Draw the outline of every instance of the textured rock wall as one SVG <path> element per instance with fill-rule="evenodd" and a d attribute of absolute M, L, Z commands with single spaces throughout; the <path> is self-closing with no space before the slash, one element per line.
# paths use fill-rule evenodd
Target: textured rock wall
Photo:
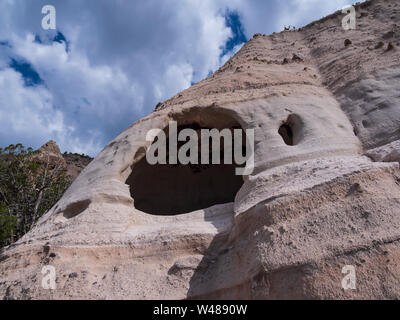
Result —
<path fill-rule="evenodd" d="M 400 180 L 398 150 L 400 111 L 399 95 L 400 81 L 399 40 L 400 2 L 376 0 L 357 5 L 357 30 L 344 31 L 341 26 L 342 13 L 336 13 L 296 31 L 288 31 L 268 36 L 256 35 L 215 74 L 159 105 L 153 113 L 133 124 L 107 146 L 83 171 L 56 206 L 43 217 L 31 232 L 0 256 L 0 296 L 7 298 L 103 298 L 132 299 L 178 298 L 305 299 L 400 298 L 399 240 L 400 236 Z M 143 157 L 146 146 L 145 135 L 150 128 L 166 128 L 170 119 L 187 124 L 194 111 L 196 123 L 210 127 L 220 119 L 239 123 L 243 129 L 255 129 L 255 171 L 244 182 L 233 203 L 221 204 L 177 216 L 156 216 L 137 210 L 129 188 L 150 188 L 152 181 L 128 186 L 127 180 Z M 57 271 L 57 289 L 52 291 L 41 289 L 41 267 L 46 264 L 54 265 Z M 342 267 L 346 265 L 354 265 L 357 273 L 357 290 L 342 290 Z M 293 145 L 287 145 L 278 130 L 288 120 L 293 122 Z"/>

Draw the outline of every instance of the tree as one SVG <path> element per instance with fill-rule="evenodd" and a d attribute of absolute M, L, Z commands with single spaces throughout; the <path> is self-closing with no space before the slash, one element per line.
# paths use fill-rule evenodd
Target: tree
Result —
<path fill-rule="evenodd" d="M 31 148 L 26 148 L 21 144 L 7 146 L 5 149 L 0 148 L 0 247 L 8 245 L 16 241 L 32 228 L 39 218 L 57 202 L 71 183 L 71 180 L 63 167 L 61 158 L 57 161 L 52 160 L 49 154 L 42 153 L 41 151 L 35 151 Z"/>

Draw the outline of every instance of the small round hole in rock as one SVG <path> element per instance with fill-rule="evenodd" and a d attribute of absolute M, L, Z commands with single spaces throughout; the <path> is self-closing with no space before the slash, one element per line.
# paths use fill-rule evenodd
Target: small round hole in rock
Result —
<path fill-rule="evenodd" d="M 297 144 L 298 144 L 302 137 L 302 122 L 299 116 L 294 114 L 291 114 L 287 119 L 280 127 L 278 131 L 278 132 L 282 138 L 286 145 L 293 146 Z"/>
<path fill-rule="evenodd" d="M 85 211 L 89 206 L 91 202 L 90 200 L 82 200 L 84 201 L 79 201 L 71 204 L 67 206 L 67 207 L 63 212 L 63 216 L 68 219 L 75 217 Z"/>

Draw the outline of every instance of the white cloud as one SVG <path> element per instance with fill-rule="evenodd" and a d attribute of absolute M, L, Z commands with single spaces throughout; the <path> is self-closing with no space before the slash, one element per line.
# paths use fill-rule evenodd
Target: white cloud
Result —
<path fill-rule="evenodd" d="M 9 124 L 9 136 L 0 137 L 0 144 L 12 143 L 18 137 L 28 136 L 28 130 L 37 132 L 31 138 L 21 139 L 25 143 L 37 147 L 51 138 L 56 140 L 62 149 L 74 152 L 80 150 L 93 155 L 131 123 L 153 110 L 156 103 L 169 97 L 190 86 L 191 82 L 200 80 L 220 66 L 220 56 L 224 45 L 231 35 L 231 30 L 225 26 L 223 12 L 216 1 L 159 1 L 133 2 L 121 1 L 120 6 L 105 0 L 100 7 L 97 1 L 53 1 L 57 11 L 57 26 L 69 41 L 68 54 L 64 43 L 39 43 L 34 41 L 36 34 L 48 39 L 52 34 L 39 29 L 37 25 L 41 18 L 40 3 L 17 0 L 14 4 L 1 4 L 0 21 L 4 15 L 0 40 L 6 39 L 13 47 L 10 54 L 28 61 L 44 81 L 44 86 L 24 88 L 22 81 L 17 92 L 29 91 L 31 95 L 14 106 L 20 110 L 26 110 L 30 98 L 35 100 L 36 107 L 27 112 L 13 112 L 14 121 Z M 62 118 L 58 131 L 48 123 L 47 128 L 40 119 L 56 117 Z M 36 113 L 34 121 L 30 123 L 30 129 L 23 131 L 16 120 L 28 122 L 32 113 Z M 5 87 L 1 85 L 3 103 L 16 103 L 10 94 L 4 95 Z M 38 107 L 50 98 L 46 111 L 40 112 Z M 0 54 L 0 65 L 6 65 L 8 57 Z M 0 126 L 5 121 L 2 116 Z"/>
<path fill-rule="evenodd" d="M 359 1 L 355 0 L 332 0 L 328 1 L 314 0 L 289 0 L 285 1 L 279 0 L 233 0 L 229 5 L 232 9 L 236 9 L 239 13 L 245 29 L 247 38 L 251 38 L 256 33 L 261 33 L 270 34 L 273 32 L 279 32 L 283 30 L 285 26 L 292 26 L 301 27 L 313 21 L 321 18 L 343 8 L 345 6 Z"/>
<path fill-rule="evenodd" d="M 287 2 L 283 7 L 282 13 L 277 21 L 276 26 L 278 30 L 282 30 L 286 26 L 290 25 L 292 26 L 301 27 L 313 21 L 321 18 L 339 10 L 348 5 L 352 4 L 352 2 L 348 0 L 332 0 L 328 1 L 312 0 L 292 0 L 291 2 Z"/>
<path fill-rule="evenodd" d="M 95 154 L 112 139 L 133 122 L 152 111 L 157 102 L 164 100 L 202 79 L 227 61 L 242 45 L 238 45 L 222 57 L 223 48 L 233 32 L 225 25 L 224 14 L 228 8 L 238 12 L 248 37 L 257 32 L 268 33 L 282 29 L 284 24 L 298 25 L 327 14 L 345 5 L 347 1 L 290 0 L 285 2 L 278 0 L 157 0 L 135 1 L 121 0 L 117 2 L 105 0 L 52 0 L 57 12 L 57 27 L 69 41 L 67 53 L 65 43 L 39 43 L 34 41 L 36 34 L 47 40 L 56 34 L 40 29 L 42 16 L 41 9 L 45 1 L 15 0 L 11 1 L 0 1 L 0 42 L 7 41 L 12 47 L 0 45 L 0 146 L 18 141 L 37 148 L 51 138 L 58 142 L 62 150 Z M 44 81 L 43 85 L 26 88 L 20 74 L 8 68 L 9 58 L 22 58 L 30 63 Z"/>
<path fill-rule="evenodd" d="M 186 88 L 190 87 L 191 83 L 193 79 L 193 68 L 190 64 L 184 63 L 185 64 L 177 65 L 175 64 L 168 67 L 163 77 L 162 82 L 155 85 L 154 88 L 155 92 L 155 96 L 160 102 L 164 98 L 172 95 Z M 163 85 L 164 83 L 169 85 L 167 86 Z"/>
<path fill-rule="evenodd" d="M 31 143 L 37 139 L 48 139 L 48 137 L 62 135 L 65 130 L 63 123 L 63 114 L 59 111 L 53 110 L 52 105 L 52 96 L 46 89 L 40 88 L 24 87 L 24 82 L 20 74 L 11 69 L 7 68 L 0 71 L 0 135 L 13 138 L 14 143 L 29 140 Z"/>

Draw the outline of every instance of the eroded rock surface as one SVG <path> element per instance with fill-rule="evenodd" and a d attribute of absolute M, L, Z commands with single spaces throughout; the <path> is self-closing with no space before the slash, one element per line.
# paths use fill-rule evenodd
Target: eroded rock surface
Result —
<path fill-rule="evenodd" d="M 256 35 L 215 74 L 159 105 L 153 113 L 135 123 L 108 145 L 83 171 L 61 199 L 39 222 L 35 228 L 14 245 L 3 252 L 0 258 L 0 296 L 6 299 L 39 298 L 141 299 L 230 298 L 253 299 L 400 299 L 400 179 L 399 164 L 400 114 L 400 30 L 400 3 L 396 0 L 382 1 L 376 0 L 357 5 L 357 30 L 344 31 L 341 26 L 343 14 L 339 12 L 298 30 L 265 36 Z M 149 129 L 166 128 L 170 120 L 176 120 L 181 125 L 196 124 L 202 127 L 229 128 L 238 123 L 243 129 L 255 129 L 255 170 L 250 176 L 246 176 L 233 201 L 177 215 L 157 215 L 135 209 L 134 189 L 144 190 L 140 197 L 156 204 L 159 199 L 151 197 L 153 191 L 162 192 L 160 186 L 152 187 L 152 179 L 132 179 L 148 145 L 144 137 Z M 49 264 L 56 268 L 56 290 L 44 290 L 41 285 L 43 266 Z M 342 289 L 342 269 L 347 264 L 356 268 L 357 290 Z M 192 192 L 194 197 L 211 191 L 200 184 Z M 175 178 L 172 170 L 164 175 L 166 180 Z M 216 180 L 225 179 L 217 170 L 213 175 Z M 173 196 L 176 190 L 165 188 L 165 194 Z"/>

